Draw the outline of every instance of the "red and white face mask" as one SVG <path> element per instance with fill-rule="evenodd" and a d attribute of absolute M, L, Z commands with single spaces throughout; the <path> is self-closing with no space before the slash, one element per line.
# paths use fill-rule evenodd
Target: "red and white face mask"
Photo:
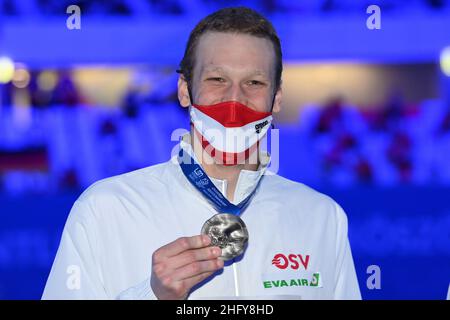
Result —
<path fill-rule="evenodd" d="M 235 165 L 243 162 L 248 159 L 253 152 L 258 149 L 258 142 L 264 137 L 272 122 L 272 112 L 258 112 L 236 101 L 228 101 L 208 106 L 192 105 L 190 109 L 190 118 L 193 125 L 195 134 L 201 143 L 204 150 L 218 163 L 226 165 Z"/>

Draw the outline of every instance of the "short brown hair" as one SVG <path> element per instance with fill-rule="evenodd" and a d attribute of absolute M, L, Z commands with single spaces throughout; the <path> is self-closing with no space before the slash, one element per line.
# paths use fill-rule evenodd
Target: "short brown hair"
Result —
<path fill-rule="evenodd" d="M 282 65 L 282 56 L 280 40 L 272 24 L 264 17 L 253 9 L 242 7 L 233 7 L 221 9 L 209 15 L 200 21 L 191 32 L 187 43 L 183 59 L 180 64 L 180 69 L 176 71 L 183 74 L 187 82 L 190 89 L 195 60 L 195 52 L 200 36 L 209 31 L 247 34 L 263 38 L 270 40 L 273 45 L 275 53 L 275 91 L 279 89 L 281 83 Z"/>

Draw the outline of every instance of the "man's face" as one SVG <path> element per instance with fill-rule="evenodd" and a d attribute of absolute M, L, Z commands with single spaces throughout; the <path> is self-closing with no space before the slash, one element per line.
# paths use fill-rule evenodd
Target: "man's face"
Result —
<path fill-rule="evenodd" d="M 195 65 L 193 72 L 192 87 L 193 100 L 195 104 L 204 105 L 209 105 L 227 101 L 238 101 L 257 111 L 266 112 L 271 111 L 275 82 L 275 55 L 272 43 L 269 40 L 249 35 L 217 32 L 208 32 L 200 37 L 196 50 Z M 182 106 L 187 107 L 190 103 L 186 82 L 181 76 L 178 85 L 178 97 Z M 276 94 L 273 112 L 279 112 L 281 99 L 281 90 L 277 90 Z"/>

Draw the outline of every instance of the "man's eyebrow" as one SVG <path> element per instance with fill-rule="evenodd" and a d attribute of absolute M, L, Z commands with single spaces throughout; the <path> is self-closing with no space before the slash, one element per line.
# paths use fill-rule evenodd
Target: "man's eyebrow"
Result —
<path fill-rule="evenodd" d="M 215 66 L 211 66 L 209 67 L 205 67 L 204 70 L 206 72 L 222 72 L 223 74 L 223 68 Z"/>
<path fill-rule="evenodd" d="M 253 70 L 249 70 L 248 72 L 248 76 L 262 76 L 267 77 L 267 73 L 264 71 L 260 69 L 255 69 Z M 204 68 L 204 72 L 215 72 L 224 73 L 224 69 L 222 67 L 216 66 L 209 66 L 211 67 L 206 67 Z"/>
<path fill-rule="evenodd" d="M 255 69 L 257 70 L 253 70 L 255 71 L 250 74 L 255 75 L 267 76 L 267 73 L 262 70 L 258 69 Z"/>

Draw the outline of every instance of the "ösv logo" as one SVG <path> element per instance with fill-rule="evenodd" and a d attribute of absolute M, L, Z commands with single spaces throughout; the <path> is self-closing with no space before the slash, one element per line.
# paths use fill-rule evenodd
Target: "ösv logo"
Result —
<path fill-rule="evenodd" d="M 300 269 L 300 265 L 303 266 L 304 270 L 307 270 L 309 262 L 310 256 L 310 255 L 303 256 L 302 254 L 290 254 L 286 256 L 286 255 L 279 253 L 277 254 L 276 254 L 272 260 L 272 265 L 280 269 L 286 269 L 289 267 L 294 270 Z"/>

